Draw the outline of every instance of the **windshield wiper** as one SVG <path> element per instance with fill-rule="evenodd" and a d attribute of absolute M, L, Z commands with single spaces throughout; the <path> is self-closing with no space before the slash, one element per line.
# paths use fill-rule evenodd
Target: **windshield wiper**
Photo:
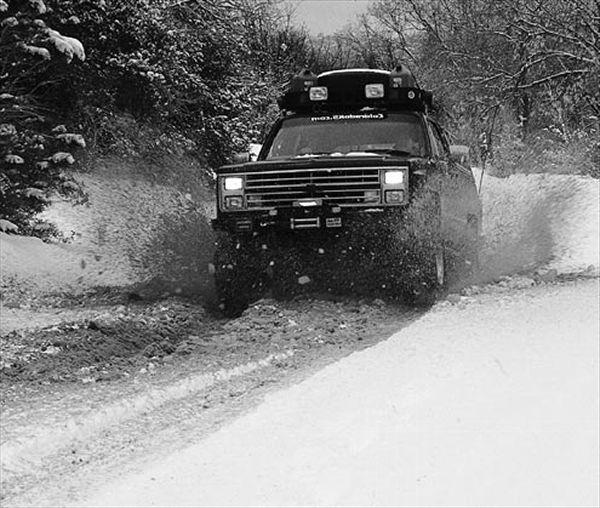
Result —
<path fill-rule="evenodd" d="M 369 149 L 365 151 L 376 153 L 379 153 L 398 156 L 413 156 L 415 155 L 410 152 L 404 150 L 394 149 L 375 148 L 377 149 Z"/>

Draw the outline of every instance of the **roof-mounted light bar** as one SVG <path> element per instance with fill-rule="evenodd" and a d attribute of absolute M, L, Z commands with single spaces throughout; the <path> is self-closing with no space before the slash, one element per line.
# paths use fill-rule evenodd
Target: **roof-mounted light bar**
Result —
<path fill-rule="evenodd" d="M 374 107 L 398 110 L 403 109 L 425 111 L 432 107 L 432 94 L 420 88 L 412 73 L 407 67 L 401 65 L 390 71 L 371 69 L 353 69 L 330 71 L 316 75 L 305 69 L 291 79 L 285 92 L 278 102 L 282 110 L 287 112 L 314 111 L 322 112 L 348 110 L 364 107 Z"/>

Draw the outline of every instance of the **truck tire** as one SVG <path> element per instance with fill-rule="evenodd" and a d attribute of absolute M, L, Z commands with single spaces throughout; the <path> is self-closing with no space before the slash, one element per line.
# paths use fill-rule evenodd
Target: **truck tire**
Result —
<path fill-rule="evenodd" d="M 408 277 L 405 285 L 401 287 L 401 300 L 405 305 L 421 307 L 433 305 L 440 295 L 447 288 L 448 280 L 448 270 L 446 252 L 442 249 L 436 252 L 432 251 L 422 256 L 420 265 L 415 270 L 412 275 Z"/>
<path fill-rule="evenodd" d="M 260 262 L 260 258 L 251 245 L 224 232 L 220 232 L 217 237 L 214 261 L 215 273 L 215 287 L 219 309 L 228 317 L 237 317 L 254 301 L 261 296 L 265 285 L 265 275 Z"/>
<path fill-rule="evenodd" d="M 448 243 L 451 255 L 446 264 L 449 265 L 447 271 L 448 284 L 462 286 L 473 282 L 478 276 L 480 269 L 480 260 L 479 253 L 480 249 L 479 222 L 477 218 L 467 221 L 467 226 L 463 237 Z"/>

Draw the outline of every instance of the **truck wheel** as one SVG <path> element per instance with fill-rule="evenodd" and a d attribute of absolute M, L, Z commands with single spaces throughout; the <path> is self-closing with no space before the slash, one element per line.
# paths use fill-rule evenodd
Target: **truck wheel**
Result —
<path fill-rule="evenodd" d="M 229 317 L 237 317 L 247 308 L 249 304 L 260 297 L 264 289 L 265 283 L 264 272 L 261 268 L 260 258 L 252 246 L 225 233 L 221 233 L 217 238 L 217 242 L 214 260 L 215 274 L 215 283 L 218 305 L 223 314 Z"/>
<path fill-rule="evenodd" d="M 441 250 L 430 256 L 424 256 L 422 259 L 429 257 L 429 261 L 425 265 L 421 265 L 416 276 L 412 277 L 407 285 L 402 292 L 402 302 L 408 305 L 421 307 L 433 305 L 439 296 L 446 289 L 448 282 L 448 274 L 447 257 L 444 250 Z"/>
<path fill-rule="evenodd" d="M 471 278 L 477 278 L 481 270 L 480 259 L 481 238 L 480 233 L 480 218 L 476 217 L 469 220 L 469 224 L 470 232 L 468 246 L 467 248 L 466 261 L 469 267 L 469 274 Z"/>
<path fill-rule="evenodd" d="M 468 284 L 477 278 L 480 270 L 480 257 L 479 259 L 480 244 L 478 224 L 476 220 L 474 222 L 470 222 L 464 236 L 454 247 L 452 263 L 451 283 L 456 283 L 460 285 Z"/>
<path fill-rule="evenodd" d="M 481 269 L 479 253 L 479 248 L 478 244 L 469 246 L 468 252 L 465 254 L 464 262 L 466 266 L 465 275 L 465 280 L 475 280 L 478 276 Z"/>

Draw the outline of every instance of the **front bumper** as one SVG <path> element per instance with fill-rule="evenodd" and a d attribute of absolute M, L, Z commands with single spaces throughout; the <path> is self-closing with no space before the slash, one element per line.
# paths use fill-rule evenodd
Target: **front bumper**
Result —
<path fill-rule="evenodd" d="M 237 234 L 279 231 L 329 231 L 333 232 L 345 229 L 358 222 L 378 220 L 396 216 L 404 210 L 405 206 L 381 206 L 354 208 L 324 205 L 309 207 L 292 207 L 261 211 L 245 212 L 219 213 L 217 218 L 212 221 L 213 229 Z"/>

